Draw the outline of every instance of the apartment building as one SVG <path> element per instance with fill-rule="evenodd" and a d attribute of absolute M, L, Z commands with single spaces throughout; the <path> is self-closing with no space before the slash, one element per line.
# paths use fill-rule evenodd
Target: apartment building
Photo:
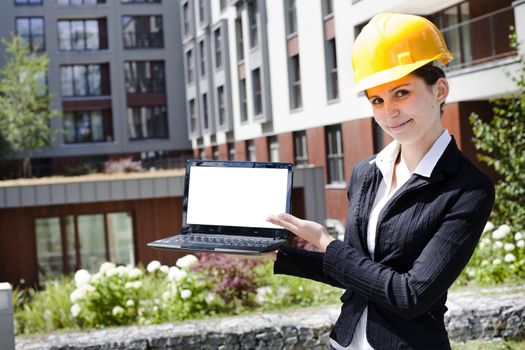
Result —
<path fill-rule="evenodd" d="M 36 175 L 46 175 L 62 173 L 90 162 L 96 164 L 106 160 L 127 156 L 145 160 L 169 158 L 183 159 L 191 155 L 191 145 L 187 136 L 182 62 L 178 2 L 166 0 L 8 0 L 3 3 L 0 15 L 0 37 L 7 38 L 14 32 L 34 51 L 47 53 L 50 62 L 47 77 L 48 90 L 55 96 L 52 106 L 62 112 L 62 117 L 54 121 L 53 128 L 65 130 L 58 137 L 51 148 L 31 154 Z M 1 53 L 0 65 L 4 64 Z"/>
<path fill-rule="evenodd" d="M 459 146 L 469 158 L 477 163 L 468 117 L 473 111 L 488 119 L 491 115 L 490 98 L 508 95 L 515 88 L 505 72 L 511 73 L 517 68 L 518 54 L 509 45 L 510 26 L 515 26 L 519 39 L 524 39 L 525 1 L 457 0 L 395 0 L 391 1 L 357 0 L 270 1 L 266 0 L 180 0 L 181 30 L 184 53 L 184 66 L 188 129 L 195 158 L 294 162 L 297 167 L 313 165 L 323 166 L 325 170 L 325 196 L 328 217 L 344 221 L 347 209 L 346 186 L 353 167 L 357 161 L 378 152 L 391 140 L 374 122 L 368 101 L 362 96 L 354 96 L 350 93 L 353 83 L 350 57 L 354 38 L 373 15 L 382 12 L 401 12 L 422 15 L 431 20 L 442 30 L 455 59 L 446 68 L 451 88 L 443 117 L 445 125 L 454 136 Z"/>

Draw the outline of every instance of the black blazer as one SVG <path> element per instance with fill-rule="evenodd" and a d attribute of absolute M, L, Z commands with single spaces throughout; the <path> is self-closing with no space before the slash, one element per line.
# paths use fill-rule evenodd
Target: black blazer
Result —
<path fill-rule="evenodd" d="M 368 304 L 368 315 L 366 333 L 369 344 L 375 349 L 451 349 L 444 323 L 446 308 L 447 291 L 470 259 L 491 211 L 494 200 L 494 188 L 492 182 L 461 153 L 452 138 L 429 178 L 415 174 L 401 187 L 382 210 L 378 220 L 374 258 L 370 256 L 366 243 L 368 220 L 382 175 L 376 165 L 368 159 L 360 162 L 355 166 L 350 181 L 348 195 L 350 205 L 346 223 L 344 242 L 336 240 L 329 244 L 325 253 L 309 252 L 289 247 L 279 250 L 273 272 L 313 279 L 346 289 L 341 298 L 343 303 L 340 315 L 330 336 L 344 347 L 351 343 L 355 327 L 364 309 Z"/>

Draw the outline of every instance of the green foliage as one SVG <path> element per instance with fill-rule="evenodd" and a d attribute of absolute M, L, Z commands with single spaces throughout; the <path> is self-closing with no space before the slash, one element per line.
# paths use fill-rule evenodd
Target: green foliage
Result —
<path fill-rule="evenodd" d="M 502 225 L 495 229 L 492 223 L 488 222 L 482 235 L 480 242 L 467 266 L 456 282 L 457 285 L 464 285 L 474 283 L 482 285 L 488 285 L 504 283 L 522 283 L 525 279 L 525 235 L 507 225 Z"/>
<path fill-rule="evenodd" d="M 3 38 L 1 42 L 6 48 L 6 64 L 0 71 L 0 127 L 1 139 L 9 145 L 9 149 L 14 152 L 21 152 L 24 157 L 24 166 L 29 168 L 24 170 L 24 176 L 30 176 L 26 172 L 30 170 L 29 152 L 50 146 L 57 133 L 51 127 L 51 120 L 58 116 L 58 112 L 50 108 L 52 96 L 48 93 L 45 81 L 47 72 L 48 60 L 47 55 L 31 53 L 27 45 L 23 44 L 18 36 L 13 36 L 11 42 Z"/>
<path fill-rule="evenodd" d="M 525 349 L 525 341 L 507 341 L 501 339 L 497 340 L 474 340 L 466 342 L 452 342 L 451 346 L 453 350 L 521 350 Z"/>
<path fill-rule="evenodd" d="M 188 255 L 178 260 L 175 266 L 169 267 L 152 260 L 146 268 L 129 266 L 116 266 L 111 263 L 103 263 L 98 272 L 92 274 L 85 270 L 76 271 L 75 281 L 65 280 L 47 283 L 45 291 L 18 292 L 15 305 L 16 334 L 54 331 L 66 328 L 87 328 L 137 324 L 153 324 L 220 315 L 228 315 L 246 312 L 263 311 L 299 306 L 311 306 L 336 302 L 342 290 L 308 280 L 285 276 L 273 275 L 273 262 L 266 259 L 238 259 L 215 254 L 201 257 L 200 262 L 196 256 Z"/>
<path fill-rule="evenodd" d="M 518 73 L 509 77 L 517 85 L 517 92 L 512 96 L 492 101 L 494 115 L 490 121 L 485 122 L 476 114 L 470 115 L 470 121 L 473 126 L 473 139 L 476 149 L 482 152 L 478 156 L 480 160 L 493 167 L 501 177 L 495 187 L 496 193 L 496 200 L 492 220 L 499 224 L 508 223 L 519 230 L 525 231 L 525 60 L 521 58 L 520 68 Z M 511 35 L 512 46 L 517 47 L 515 35 Z"/>
<path fill-rule="evenodd" d="M 28 290 L 15 290 L 13 293 L 13 307 L 15 315 L 15 332 L 18 334 L 40 332 L 50 332 L 59 329 L 76 328 L 76 323 L 70 313 L 71 304 L 70 299 L 70 295 L 76 287 L 70 279 L 64 279 L 47 283 L 44 291 Z"/>

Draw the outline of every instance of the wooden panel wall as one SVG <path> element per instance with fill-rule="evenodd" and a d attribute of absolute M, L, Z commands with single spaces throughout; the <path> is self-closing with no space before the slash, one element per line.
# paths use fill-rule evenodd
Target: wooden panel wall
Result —
<path fill-rule="evenodd" d="M 72 205 L 67 205 L 5 209 L 0 210 L 0 262 L 0 281 L 6 281 L 18 286 L 23 278 L 26 285 L 33 285 L 37 283 L 37 258 L 34 222 L 35 218 L 55 217 L 70 215 L 94 214 L 108 212 L 132 212 L 134 224 L 134 240 L 136 261 L 146 264 L 155 258 L 165 264 L 173 265 L 182 254 L 168 251 L 157 250 L 147 247 L 146 243 L 156 239 L 179 233 L 181 229 L 182 197 L 177 197 L 142 200 L 106 202 Z"/>

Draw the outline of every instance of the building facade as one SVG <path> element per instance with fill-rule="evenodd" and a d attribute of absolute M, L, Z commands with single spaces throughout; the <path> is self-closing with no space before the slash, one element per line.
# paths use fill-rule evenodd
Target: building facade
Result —
<path fill-rule="evenodd" d="M 0 37 L 9 38 L 11 34 L 18 34 L 36 53 L 45 52 L 49 58 L 49 67 L 46 79 L 50 93 L 54 96 L 53 107 L 62 112 L 62 117 L 54 120 L 53 128 L 65 130 L 58 137 L 50 149 L 31 154 L 36 175 L 48 175 L 67 172 L 67 168 L 75 168 L 91 161 L 99 163 L 108 159 L 129 156 L 140 159 L 177 157 L 183 159 L 185 155 L 191 155 L 191 146 L 187 136 L 180 32 L 178 6 L 176 1 L 148 0 L 9 0 L 2 4 L 2 11 L 0 15 Z M 2 51 L 0 65 L 4 64 Z"/>
<path fill-rule="evenodd" d="M 325 168 L 325 196 L 328 217 L 344 221 L 347 209 L 346 187 L 352 168 L 357 161 L 378 152 L 391 140 L 373 121 L 371 107 L 364 96 L 352 96 L 353 77 L 350 57 L 354 39 L 365 24 L 378 12 L 401 12 L 421 15 L 431 20 L 442 30 L 455 59 L 446 68 L 451 88 L 443 117 L 444 123 L 468 157 L 477 163 L 468 117 L 473 111 L 488 119 L 491 114 L 490 98 L 507 95 L 514 90 L 513 84 L 506 74 L 515 70 L 519 59 L 517 53 L 509 44 L 510 25 L 516 27 L 518 39 L 523 38 L 523 1 L 457 0 L 433 0 L 424 2 L 413 0 L 378 1 L 366 0 L 271 1 L 265 0 L 180 0 L 181 32 L 185 54 L 184 63 L 188 130 L 195 158 L 294 162 L 296 166 L 318 165 Z M 478 162 L 483 171 L 491 171 Z"/>

